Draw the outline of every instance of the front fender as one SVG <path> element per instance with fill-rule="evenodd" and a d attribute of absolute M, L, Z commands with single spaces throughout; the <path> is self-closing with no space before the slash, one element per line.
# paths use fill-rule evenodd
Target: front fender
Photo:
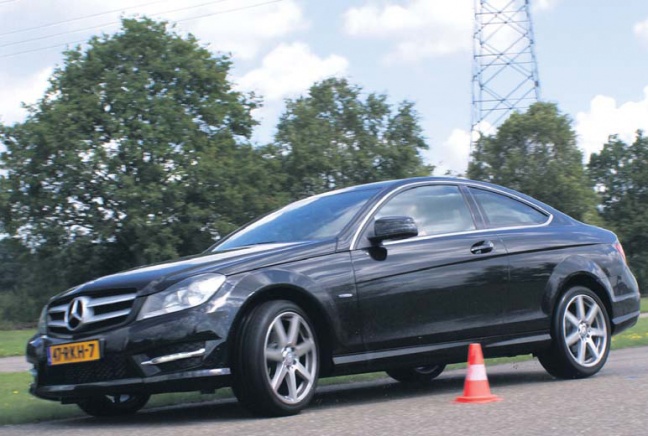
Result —
<path fill-rule="evenodd" d="M 319 325 L 320 329 L 329 339 L 333 354 L 361 347 L 362 339 L 359 318 L 357 314 L 357 304 L 354 278 L 347 252 L 328 256 L 324 259 L 301 262 L 287 266 L 263 269 L 242 274 L 237 280 L 228 296 L 228 300 L 239 307 L 237 318 L 234 322 L 234 328 L 251 307 L 264 300 L 285 298 L 306 306 L 304 307 Z"/>

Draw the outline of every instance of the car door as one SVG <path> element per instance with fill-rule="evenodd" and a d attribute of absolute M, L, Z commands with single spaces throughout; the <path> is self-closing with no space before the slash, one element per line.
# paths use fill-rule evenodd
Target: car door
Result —
<path fill-rule="evenodd" d="M 560 248 L 568 248 L 570 242 L 564 236 L 559 227 L 549 225 L 552 219 L 551 214 L 521 199 L 512 197 L 505 193 L 482 188 L 470 187 L 469 192 L 478 207 L 487 227 L 497 232 L 507 250 L 510 270 L 510 286 L 506 301 L 505 316 L 502 321 L 510 331 L 520 333 L 549 330 L 549 318 L 545 311 L 548 306 L 543 303 L 547 287 L 547 283 L 556 265 L 565 255 L 561 254 Z"/>
<path fill-rule="evenodd" d="M 508 267 L 504 245 L 495 232 L 478 228 L 478 224 L 459 186 L 451 184 L 432 184 L 402 189 L 391 196 L 369 220 L 352 255 L 364 341 L 367 350 L 393 349 L 496 335 L 502 332 L 500 322 L 508 279 Z M 412 217 L 418 226 L 419 235 L 408 239 L 384 242 L 378 247 L 369 242 L 375 219 L 395 215 Z"/>

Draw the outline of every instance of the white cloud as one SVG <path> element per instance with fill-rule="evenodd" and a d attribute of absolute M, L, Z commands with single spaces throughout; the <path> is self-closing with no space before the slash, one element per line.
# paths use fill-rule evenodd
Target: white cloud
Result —
<path fill-rule="evenodd" d="M 294 32 L 307 29 L 309 24 L 303 15 L 301 7 L 293 0 L 289 0 L 256 8 L 252 8 L 223 15 L 208 16 L 206 18 L 179 23 L 181 27 L 192 32 L 204 43 L 210 43 L 212 49 L 224 52 L 233 52 L 238 58 L 249 59 L 256 57 L 262 47 Z M 246 0 L 232 5 L 238 7 L 251 6 L 259 3 Z M 194 16 L 199 15 L 196 11 L 192 11 L 185 16 Z M 228 9 L 222 5 L 214 10 Z M 209 15 L 209 10 L 204 13 Z"/>
<path fill-rule="evenodd" d="M 590 104 L 589 111 L 585 112 L 579 112 L 576 116 L 575 129 L 577 133 L 579 145 L 584 152 L 586 160 L 594 152 L 599 152 L 607 141 L 610 135 L 618 135 L 621 140 L 629 143 L 633 142 L 638 128 L 648 132 L 648 85 L 643 89 L 644 97 L 638 101 L 630 101 L 618 105 L 614 98 L 600 95 L 593 98 Z"/>
<path fill-rule="evenodd" d="M 306 29 L 309 25 L 303 14 L 302 8 L 296 0 L 286 0 L 276 3 L 262 4 L 257 0 L 226 0 L 209 3 L 197 0 L 181 4 L 171 0 L 164 2 L 147 2 L 142 5 L 133 5 L 132 0 L 116 0 L 109 3 L 84 0 L 59 0 L 55 2 L 45 2 L 36 9 L 25 6 L 24 2 L 10 3 L 4 6 L 2 32 L 8 35 L 0 41 L 6 46 L 0 48 L 0 55 L 4 55 L 37 49 L 46 45 L 64 44 L 71 41 L 86 41 L 92 34 L 111 33 L 117 30 L 121 14 L 127 17 L 145 15 L 157 20 L 176 22 L 178 32 L 192 32 L 202 45 L 209 44 L 210 50 L 233 53 L 236 59 L 252 59 L 262 50 L 295 32 Z M 11 123 L 24 120 L 26 113 L 20 106 L 21 102 L 33 103 L 42 95 L 54 63 L 61 62 L 62 47 L 8 58 L 9 63 L 0 72 L 0 122 Z M 106 14 L 101 11 L 117 11 Z"/>
<path fill-rule="evenodd" d="M 474 22 L 474 0 L 407 0 L 403 4 L 379 3 L 375 0 L 366 0 L 365 6 L 349 8 L 344 15 L 344 29 L 349 36 L 394 41 L 386 60 L 391 62 L 402 61 L 417 61 L 424 58 L 444 56 L 460 52 L 469 52 L 472 48 L 472 38 Z M 499 40 L 504 49 L 512 42 L 519 38 L 519 32 L 504 28 L 497 31 L 496 38 L 488 38 L 491 45 Z M 512 17 L 516 15 L 512 10 L 518 10 L 520 5 L 509 0 L 494 0 L 489 3 L 494 8 L 508 9 Z M 551 10 L 560 0 L 538 0 L 532 3 L 534 11 Z M 493 31 L 489 28 L 486 32 Z"/>
<path fill-rule="evenodd" d="M 351 36 L 395 41 L 395 45 L 388 56 L 388 60 L 397 60 L 414 61 L 427 57 L 441 56 L 464 51 L 470 51 L 473 22 L 473 0 L 457 0 L 450 2 L 446 0 L 410 0 L 404 5 L 388 4 L 380 6 L 370 2 L 363 6 L 346 10 L 344 17 L 344 25 L 346 33 Z"/>
<path fill-rule="evenodd" d="M 251 71 L 236 80 L 238 90 L 247 91 L 252 91 L 263 97 L 264 103 L 262 107 L 254 111 L 253 115 L 261 124 L 254 133 L 253 140 L 262 143 L 268 142 L 274 134 L 276 122 L 284 108 L 283 99 L 288 98 L 293 98 L 307 91 L 313 83 L 329 77 L 345 75 L 348 69 L 349 63 L 347 59 L 341 56 L 333 54 L 323 58 L 313 53 L 307 44 L 297 42 L 290 44 L 280 44 L 263 58 L 260 67 Z"/>
<path fill-rule="evenodd" d="M 432 146 L 423 155 L 425 161 L 436 166 L 433 174 L 441 176 L 449 172 L 452 174 L 465 174 L 467 168 L 470 152 L 470 141 L 471 137 L 470 132 L 462 129 L 454 129 L 446 140 L 442 144 L 440 148 Z"/>
<path fill-rule="evenodd" d="M 333 54 L 325 58 L 321 58 L 312 52 L 307 44 L 297 42 L 290 44 L 281 44 L 265 56 L 260 67 L 247 73 L 237 81 L 240 89 L 257 92 L 267 101 L 280 100 L 287 97 L 291 97 L 306 90 L 315 82 L 328 77 L 342 75 L 346 73 L 349 64 L 346 58 Z"/>
<path fill-rule="evenodd" d="M 472 133 L 472 140 L 476 142 L 479 138 L 480 133 L 483 135 L 495 135 L 497 132 L 497 128 L 485 120 L 480 121 Z"/>
<path fill-rule="evenodd" d="M 633 28 L 634 33 L 637 38 L 643 43 L 647 46 L 648 46 L 648 18 L 643 21 L 636 23 Z"/>
<path fill-rule="evenodd" d="M 191 32 L 204 44 L 210 44 L 212 50 L 223 52 L 231 52 L 240 58 L 251 59 L 264 47 L 289 34 L 309 28 L 309 24 L 303 15 L 302 7 L 294 0 L 286 0 L 275 3 L 264 3 L 257 0 L 225 0 L 210 2 L 195 0 L 191 2 L 147 2 L 141 5 L 134 5 L 132 0 L 115 0 L 101 5 L 99 1 L 77 0 L 59 0 L 55 2 L 45 2 L 37 8 L 16 8 L 4 17 L 2 32 L 20 31 L 5 41 L 16 45 L 6 47 L 3 52 L 16 52 L 44 46 L 43 39 L 22 43 L 26 40 L 51 36 L 45 40 L 50 44 L 85 41 L 92 35 L 116 32 L 122 17 L 147 16 L 155 20 L 164 20 L 177 24 L 177 29 L 182 32 Z"/>
<path fill-rule="evenodd" d="M 471 139 L 476 141 L 480 135 L 476 131 L 472 133 L 463 129 L 455 128 L 441 145 L 440 147 L 431 146 L 430 149 L 423 153 L 423 158 L 426 163 L 435 165 L 434 175 L 444 175 L 447 173 L 454 175 L 465 175 L 470 157 Z M 477 130 L 481 131 L 484 135 L 491 135 L 496 133 L 496 129 L 487 122 L 484 121 L 479 125 Z"/>
<path fill-rule="evenodd" d="M 561 0 L 534 0 L 532 3 L 532 7 L 534 11 L 548 10 L 551 9 L 557 5 Z"/>
<path fill-rule="evenodd" d="M 21 103 L 32 104 L 42 97 L 49 84 L 48 80 L 54 68 L 48 67 L 30 76 L 24 77 L 4 77 L 0 76 L 0 83 L 2 83 L 0 90 L 0 122 L 7 124 L 23 121 L 27 114 L 27 111 L 21 107 Z"/>

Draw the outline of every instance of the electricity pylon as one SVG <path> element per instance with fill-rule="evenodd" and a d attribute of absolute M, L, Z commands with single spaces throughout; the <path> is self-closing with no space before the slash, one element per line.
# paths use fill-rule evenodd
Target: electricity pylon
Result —
<path fill-rule="evenodd" d="M 529 0 L 475 0 L 475 19 L 473 39 L 472 109 L 471 126 L 471 152 L 479 136 L 500 125 L 514 111 L 523 112 L 532 104 L 540 99 L 540 88 Z"/>

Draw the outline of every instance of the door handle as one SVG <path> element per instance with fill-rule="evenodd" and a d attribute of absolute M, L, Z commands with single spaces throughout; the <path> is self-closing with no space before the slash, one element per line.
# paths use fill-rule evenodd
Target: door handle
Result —
<path fill-rule="evenodd" d="M 472 254 L 483 254 L 491 252 L 494 248 L 494 244 L 490 241 L 480 241 L 472 246 L 470 250 Z"/>

